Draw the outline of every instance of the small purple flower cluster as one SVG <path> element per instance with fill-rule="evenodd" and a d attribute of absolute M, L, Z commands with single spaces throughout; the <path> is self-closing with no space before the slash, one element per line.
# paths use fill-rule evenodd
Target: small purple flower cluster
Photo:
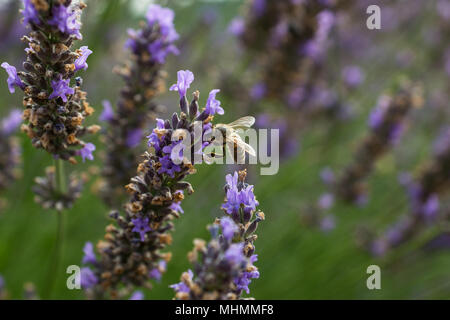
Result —
<path fill-rule="evenodd" d="M 137 56 L 141 56 L 143 50 L 149 54 L 148 59 L 155 63 L 164 64 L 167 56 L 171 54 L 179 55 L 179 51 L 173 42 L 177 40 L 179 36 L 175 29 L 173 21 L 174 17 L 174 13 L 171 9 L 162 7 L 155 4 L 151 4 L 148 9 L 146 16 L 147 22 L 146 28 L 137 30 L 129 29 L 128 33 L 129 37 L 124 46 L 129 49 Z M 151 33 L 153 37 L 149 37 Z"/>
<path fill-rule="evenodd" d="M 71 85 L 71 80 L 75 78 L 75 73 L 79 70 L 87 68 L 86 59 L 93 52 L 85 46 L 78 50 L 70 51 L 74 40 L 81 40 L 79 16 L 85 5 L 81 3 L 75 5 L 70 1 L 55 1 L 42 0 L 38 1 L 24 0 L 24 7 L 22 11 L 25 22 L 31 30 L 23 39 L 29 45 L 25 50 L 28 58 L 23 64 L 25 71 L 18 72 L 16 68 L 5 62 L 0 65 L 8 74 L 7 84 L 10 92 L 14 94 L 16 86 L 24 91 L 24 103 L 25 109 L 23 116 L 25 122 L 22 126 L 22 130 L 27 133 L 35 147 L 44 149 L 56 157 L 74 163 L 76 162 L 75 156 L 84 154 L 90 149 L 88 158 L 92 159 L 92 148 L 85 150 L 86 143 L 80 139 L 84 134 L 97 132 L 100 128 L 95 125 L 86 128 L 81 125 L 86 117 L 95 112 L 86 101 L 86 93 L 81 90 L 81 78 L 76 80 L 75 86 Z"/>
<path fill-rule="evenodd" d="M 125 214 L 121 215 L 115 210 L 110 215 L 117 223 L 107 227 L 104 241 L 100 241 L 97 246 L 99 258 L 93 253 L 92 245 L 86 245 L 83 263 L 91 265 L 84 268 L 84 287 L 88 296 L 92 298 L 121 298 L 130 294 L 137 287 L 151 287 L 150 279 L 159 281 L 166 269 L 166 263 L 170 260 L 171 254 L 163 251 L 172 241 L 171 232 L 174 227 L 172 220 L 179 217 L 183 211 L 180 204 L 184 197 L 184 191 L 191 195 L 193 187 L 183 179 L 196 171 L 193 164 L 185 162 L 175 163 L 179 156 L 172 152 L 179 141 L 171 141 L 175 131 L 182 131 L 194 135 L 194 123 L 199 124 L 205 140 L 207 132 L 211 131 L 214 112 L 219 110 L 220 102 L 213 97 L 216 91 L 208 99 L 207 106 L 199 111 L 199 91 L 194 92 L 192 101 L 188 104 L 187 91 L 194 78 L 192 71 L 178 71 L 178 81 L 172 88 L 180 93 L 180 113 L 174 113 L 170 121 L 157 119 L 156 126 L 148 137 L 148 148 L 137 168 L 138 175 L 132 178 L 126 189 L 131 196 L 125 207 Z M 205 142 L 200 150 L 196 150 L 195 145 L 184 149 L 183 153 L 190 152 L 193 158 L 194 152 L 203 153 L 203 149 L 209 142 Z M 119 290 L 122 284 L 126 286 L 124 290 Z"/>
<path fill-rule="evenodd" d="M 129 37 L 125 45 L 131 52 L 130 62 L 123 67 L 117 69 L 126 84 L 121 91 L 116 113 L 113 109 L 109 101 L 103 101 L 104 109 L 99 119 L 109 124 L 106 134 L 106 144 L 107 150 L 103 175 L 105 179 L 101 192 L 104 199 L 111 206 L 119 205 L 124 196 L 123 187 L 135 173 L 139 157 L 143 150 L 142 142 L 144 138 L 144 129 L 154 118 L 154 114 L 160 111 L 154 101 L 154 97 L 163 91 L 165 75 L 162 66 L 168 54 L 179 54 L 173 42 L 178 39 L 178 35 L 174 28 L 173 20 L 174 14 L 172 10 L 151 4 L 148 9 L 146 21 L 139 30 L 129 30 Z"/>
<path fill-rule="evenodd" d="M 254 243 L 257 237 L 254 233 L 258 225 L 264 218 L 264 214 L 260 211 L 256 211 L 258 203 L 253 192 L 253 186 L 245 183 L 246 171 L 240 171 L 226 176 L 226 184 L 225 188 L 226 198 L 222 206 L 226 216 L 219 219 L 209 228 L 211 235 L 211 240 L 207 243 L 203 240 L 198 239 L 194 240 L 194 249 L 187 255 L 193 266 L 193 270 L 189 270 L 181 275 L 181 282 L 170 286 L 175 292 L 176 299 L 187 300 L 230 300 L 241 299 L 243 292 L 250 294 L 249 286 L 252 280 L 260 277 L 258 269 L 254 264 L 257 260 Z"/>

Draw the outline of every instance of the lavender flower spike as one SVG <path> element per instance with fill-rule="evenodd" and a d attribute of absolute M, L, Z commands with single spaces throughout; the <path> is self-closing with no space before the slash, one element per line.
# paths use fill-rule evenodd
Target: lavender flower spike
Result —
<path fill-rule="evenodd" d="M 421 99 L 414 99 L 414 97 L 420 96 L 420 88 L 407 83 L 402 83 L 396 93 L 391 97 L 382 95 L 369 120 L 369 133 L 361 142 L 355 152 L 354 157 L 354 161 L 346 167 L 342 175 L 334 183 L 333 187 L 336 192 L 336 196 L 347 202 L 354 203 L 359 203 L 366 198 L 366 188 L 364 180 L 371 172 L 377 159 L 390 150 L 399 137 L 399 128 L 403 128 L 410 110 L 419 105 Z"/>
<path fill-rule="evenodd" d="M 114 110 L 109 102 L 103 102 L 104 110 L 99 120 L 108 122 L 109 126 L 106 132 L 106 154 L 105 165 L 102 173 L 104 180 L 101 189 L 101 194 L 105 202 L 111 206 L 118 206 L 126 196 L 123 188 L 135 174 L 140 157 L 144 150 L 140 143 L 150 124 L 155 120 L 155 116 L 164 109 L 153 101 L 155 97 L 165 89 L 165 72 L 162 65 L 169 54 L 178 54 L 174 42 L 178 37 L 173 24 L 174 15 L 172 10 L 151 4 L 147 12 L 147 18 L 140 29 L 128 31 L 129 37 L 126 43 L 126 47 L 129 51 L 129 61 L 122 67 L 116 69 L 117 73 L 123 78 L 124 82 L 117 105 Z"/>
<path fill-rule="evenodd" d="M 118 211 L 114 211 L 109 215 L 117 222 L 107 227 L 105 239 L 97 244 L 98 258 L 93 271 L 99 283 L 85 291 L 89 298 L 121 298 L 128 295 L 138 287 L 151 288 L 151 281 L 159 281 L 166 269 L 166 263 L 171 259 L 171 254 L 164 249 L 172 242 L 171 232 L 174 227 L 173 218 L 179 218 L 182 211 L 180 204 L 184 198 L 184 194 L 192 194 L 193 190 L 192 186 L 184 180 L 187 176 L 196 172 L 193 164 L 183 162 L 175 165 L 170 155 L 173 149 L 180 141 L 172 141 L 171 137 L 175 130 L 184 130 L 190 135 L 199 124 L 202 129 L 202 135 L 206 138 L 205 132 L 211 129 L 213 116 L 205 117 L 197 115 L 199 106 L 199 92 L 195 91 L 189 110 L 192 114 L 182 112 L 176 113 L 168 120 L 157 119 L 155 127 L 149 136 L 148 151 L 142 156 L 137 158 L 142 160 L 137 166 L 137 175 L 130 179 L 130 183 L 125 187 L 130 195 L 129 200 L 123 207 L 125 212 L 121 215 Z M 198 151 L 192 146 L 183 150 L 192 154 Z M 178 107 L 183 108 L 183 99 Z M 231 228 L 227 226 L 227 237 Z M 246 216 L 252 213 L 247 211 Z"/>
<path fill-rule="evenodd" d="M 87 6 L 81 2 L 75 3 L 71 0 L 61 1 L 39 0 L 25 0 L 23 12 L 24 22 L 28 24 L 30 31 L 23 39 L 27 44 L 26 53 L 27 57 L 23 64 L 24 71 L 18 71 L 7 63 L 3 63 L 2 67 L 8 72 L 8 86 L 11 93 L 15 92 L 15 87 L 22 89 L 24 93 L 23 105 L 26 109 L 23 113 L 24 123 L 21 128 L 30 138 L 34 147 L 44 149 L 56 158 L 76 163 L 75 157 L 80 149 L 85 143 L 81 139 L 86 134 L 96 133 L 101 127 L 94 125 L 87 128 L 83 126 L 84 119 L 93 113 L 94 109 L 86 102 L 86 93 L 81 90 L 82 80 L 77 80 L 75 75 L 77 71 L 86 67 L 86 58 L 92 52 L 84 46 L 79 50 L 73 50 L 74 40 L 81 39 L 79 18 L 82 10 Z"/>
<path fill-rule="evenodd" d="M 207 244 L 204 240 L 194 239 L 194 249 L 188 255 L 189 260 L 193 264 L 195 272 L 189 271 L 182 274 L 180 283 L 169 286 L 175 290 L 175 298 L 183 300 L 228 300 L 241 299 L 243 292 L 250 293 L 249 286 L 252 280 L 260 276 L 257 268 L 254 264 L 257 260 L 254 243 L 257 237 L 254 233 L 258 225 L 264 218 L 264 214 L 253 206 L 251 210 L 245 210 L 246 203 L 242 197 L 238 197 L 240 201 L 238 212 L 230 217 L 226 216 L 220 218 L 209 228 L 212 238 Z M 248 198 L 254 198 L 253 187 L 245 183 L 246 171 L 240 171 L 226 177 L 227 202 L 236 201 L 235 195 L 245 193 Z M 254 200 L 255 205 L 258 201 Z"/>
<path fill-rule="evenodd" d="M 376 239 L 372 239 L 371 243 L 365 245 L 375 255 L 384 255 L 389 250 L 396 248 L 417 236 L 430 226 L 436 225 L 445 221 L 448 217 L 438 215 L 439 211 L 439 196 L 443 196 L 448 195 L 450 188 L 450 126 L 445 127 L 436 140 L 436 147 L 432 158 L 423 166 L 420 174 L 416 180 L 408 179 L 403 179 L 406 185 L 410 198 L 410 210 L 409 214 L 405 215 Z"/>
<path fill-rule="evenodd" d="M 23 122 L 21 129 L 30 139 L 33 146 L 39 149 L 43 149 L 59 162 L 67 161 L 73 164 L 77 163 L 77 156 L 82 156 L 83 161 L 92 158 L 92 146 L 81 139 L 88 134 L 94 134 L 100 130 L 100 126 L 94 125 L 87 127 L 83 125 L 85 118 L 93 114 L 94 110 L 86 100 L 86 94 L 81 88 L 83 80 L 75 75 L 78 71 L 87 67 L 85 58 L 90 54 L 90 50 L 84 47 L 79 50 L 74 50 L 75 40 L 81 39 L 80 26 L 80 18 L 81 12 L 86 6 L 82 1 L 24 0 L 24 6 L 23 15 L 29 29 L 29 33 L 21 39 L 27 44 L 26 59 L 22 62 L 23 71 L 18 71 L 7 63 L 1 65 L 8 73 L 8 86 L 10 92 L 14 92 L 16 87 L 20 88 L 23 92 Z M 60 210 L 72 206 L 74 200 L 80 195 L 81 179 L 71 175 L 64 194 L 53 181 L 55 173 L 54 169 L 50 168 L 46 171 L 46 176 L 36 178 L 36 184 L 33 188 L 36 195 L 35 200 L 46 208 L 56 208 Z"/>

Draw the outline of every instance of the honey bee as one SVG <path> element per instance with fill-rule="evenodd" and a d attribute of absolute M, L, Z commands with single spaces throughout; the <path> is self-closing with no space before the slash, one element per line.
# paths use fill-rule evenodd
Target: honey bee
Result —
<path fill-rule="evenodd" d="M 239 164 L 245 163 L 245 154 L 248 153 L 253 156 L 256 156 L 256 153 L 252 146 L 244 142 L 236 131 L 237 130 L 245 130 L 250 128 L 255 122 L 255 118 L 250 116 L 246 116 L 236 120 L 228 124 L 217 124 L 212 128 L 216 132 L 218 131 L 222 136 L 223 155 L 219 155 L 212 153 L 210 157 L 225 156 L 227 150 L 232 154 L 235 162 Z M 213 145 L 218 145 L 218 141 L 214 142 L 214 136 L 212 140 Z"/>

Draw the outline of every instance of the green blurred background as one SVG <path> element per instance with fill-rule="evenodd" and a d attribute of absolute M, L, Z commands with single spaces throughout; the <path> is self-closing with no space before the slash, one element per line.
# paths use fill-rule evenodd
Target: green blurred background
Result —
<path fill-rule="evenodd" d="M 441 124 L 449 120 L 432 114 L 434 110 L 427 104 L 420 110 L 415 110 L 407 133 L 395 151 L 382 158 L 370 180 L 370 201 L 365 208 L 338 205 L 335 209 L 337 228 L 328 234 L 302 225 L 300 216 L 302 207 L 315 199 L 325 189 L 319 180 L 319 170 L 328 165 L 338 170 L 351 160 L 351 150 L 365 133 L 367 116 L 379 96 L 398 75 L 406 75 L 427 84 L 427 88 L 445 87 L 448 78 L 435 62 L 433 54 L 423 49 L 421 32 L 434 21 L 432 13 L 391 32 L 380 32 L 369 37 L 369 47 L 382 48 L 381 52 L 368 55 L 359 62 L 365 73 L 365 82 L 358 90 L 345 94 L 345 98 L 355 109 L 355 117 L 344 124 L 319 123 L 310 126 L 301 135 L 301 153 L 282 162 L 279 172 L 273 176 L 251 175 L 251 182 L 267 220 L 259 225 L 256 246 L 261 277 L 251 283 L 251 295 L 258 299 L 386 299 L 450 298 L 450 255 L 447 250 L 425 251 L 422 246 L 429 238 L 448 227 L 441 225 L 431 226 L 423 234 L 382 259 L 373 258 L 355 244 L 355 229 L 364 225 L 380 231 L 408 211 L 408 201 L 403 189 L 397 184 L 397 174 L 402 171 L 414 171 L 430 156 L 431 142 Z M 48 272 L 56 234 L 56 213 L 42 209 L 34 202 L 31 188 L 34 178 L 44 174 L 44 168 L 52 163 L 50 156 L 41 150 L 32 149 L 29 139 L 22 134 L 18 134 L 21 138 L 23 170 L 22 177 L 1 195 L 8 200 L 8 207 L 0 213 L 0 274 L 4 277 L 11 298 L 22 299 L 25 282 L 34 283 L 40 296 L 48 281 Z M 226 31 L 230 20 L 240 12 L 243 1 L 174 1 L 156 1 L 175 10 L 181 55 L 168 60 L 166 69 L 169 75 L 167 85 L 174 83 L 178 69 L 191 69 L 197 78 L 191 89 L 199 89 L 205 95 L 211 89 L 219 87 L 221 71 L 232 69 L 238 75 L 240 70 L 237 44 Z M 140 19 L 144 17 L 148 1 L 95 0 L 87 2 L 88 6 L 83 15 L 83 40 L 76 45 L 87 45 L 95 52 L 88 59 L 89 69 L 81 75 L 92 106 L 96 107 L 95 119 L 88 119 L 93 124 L 101 111 L 101 100 L 108 99 L 115 103 L 122 83 L 120 78 L 112 73 L 112 68 L 125 60 L 127 54 L 123 49 L 127 27 L 137 28 Z M 177 222 L 172 246 L 173 258 L 161 282 L 145 294 L 146 299 L 171 299 L 174 293 L 168 286 L 179 281 L 180 274 L 190 267 L 185 254 L 191 250 L 193 238 L 209 238 L 205 227 L 219 215 L 223 194 L 224 176 L 234 168 L 201 165 L 197 174 L 188 178 L 196 191 L 183 202 L 184 215 Z M 95 242 L 103 237 L 105 226 L 109 223 L 108 210 L 92 189 L 97 177 L 92 176 L 81 197 L 66 215 L 65 224 L 64 254 L 61 269 L 55 276 L 56 284 L 52 297 L 60 299 L 83 299 L 83 292 L 66 288 L 65 266 L 80 263 L 85 241 Z M 9 1 L 2 0 L 0 5 L 14 24 L 8 37 L 2 38 L 0 60 L 19 66 L 25 55 L 19 37 L 27 31 L 16 22 L 20 17 L 16 11 L 21 3 L 12 11 Z M 5 116 L 11 108 L 21 106 L 21 93 L 10 95 L 6 85 L 6 73 L 0 72 L 0 116 Z M 366 286 L 366 268 L 372 264 L 380 265 L 382 272 L 382 289 L 370 291 Z M 414 52 L 416 59 L 410 68 L 399 68 L 394 61 L 400 47 Z M 232 105 L 237 105 L 232 96 L 219 96 L 226 111 L 226 119 L 231 120 L 243 114 Z M 93 166 L 101 167 L 102 142 L 96 138 L 96 161 L 70 168 L 79 172 L 86 171 Z M 168 107 L 168 114 L 177 107 L 178 94 L 166 93 L 156 99 Z M 346 48 L 337 48 L 328 59 L 331 71 L 337 63 L 345 63 Z M 360 28 L 365 29 L 365 12 L 361 12 Z M 207 28 L 202 22 L 211 17 L 213 21 Z M 340 91 L 341 85 L 337 79 L 334 87 Z"/>

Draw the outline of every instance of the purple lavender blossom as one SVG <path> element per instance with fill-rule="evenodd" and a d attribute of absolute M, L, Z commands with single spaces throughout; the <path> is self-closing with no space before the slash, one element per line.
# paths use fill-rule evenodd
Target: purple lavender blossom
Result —
<path fill-rule="evenodd" d="M 438 0 L 438 1 L 436 4 L 437 13 L 444 19 L 448 21 L 450 21 L 450 5 L 448 1 L 444 0 Z"/>
<path fill-rule="evenodd" d="M 259 203 L 258 201 L 257 201 L 253 192 L 253 187 L 254 186 L 250 185 L 243 189 L 239 192 L 239 196 L 240 206 L 244 208 L 244 212 L 249 212 L 255 210 L 257 205 L 258 207 Z"/>
<path fill-rule="evenodd" d="M 177 165 L 172 162 L 170 155 L 163 156 L 165 157 L 160 158 L 161 168 L 159 168 L 158 173 L 161 174 L 165 173 L 169 175 L 169 176 L 173 178 L 176 172 L 180 172 L 181 170 L 180 166 Z"/>
<path fill-rule="evenodd" d="M 160 272 L 158 268 L 156 268 L 152 269 L 149 273 L 149 277 L 157 281 L 160 281 L 162 277 L 162 273 Z"/>
<path fill-rule="evenodd" d="M 320 229 L 325 232 L 331 231 L 332 230 L 336 227 L 336 223 L 335 218 L 333 215 L 328 215 L 324 217 L 323 217 L 320 222 Z"/>
<path fill-rule="evenodd" d="M 133 148 L 140 144 L 141 141 L 143 136 L 143 132 L 142 129 L 138 128 L 128 132 L 126 143 L 128 147 Z"/>
<path fill-rule="evenodd" d="M 252 87 L 250 91 L 250 95 L 253 100 L 261 100 L 265 95 L 267 90 L 266 86 L 263 82 L 259 82 Z"/>
<path fill-rule="evenodd" d="M 259 203 L 255 198 L 253 191 L 253 186 L 249 185 L 241 190 L 238 190 L 237 183 L 237 173 L 235 172 L 233 176 L 229 174 L 226 177 L 227 185 L 226 198 L 226 202 L 222 204 L 222 209 L 224 209 L 228 214 L 233 215 L 237 214 L 240 208 L 244 208 L 244 212 L 248 213 L 249 212 L 256 209 L 256 207 Z"/>
<path fill-rule="evenodd" d="M 322 59 L 323 54 L 326 41 L 331 28 L 334 24 L 335 20 L 335 16 L 332 12 L 328 10 L 324 10 L 317 15 L 318 23 L 318 28 L 313 40 L 310 40 L 300 47 L 299 53 L 307 56 L 317 61 L 318 60 Z"/>
<path fill-rule="evenodd" d="M 152 24 L 158 23 L 161 30 L 162 35 L 170 42 L 177 40 L 179 36 L 174 27 L 173 21 L 174 19 L 174 13 L 172 9 L 166 8 L 160 6 L 155 4 L 151 4 L 147 12 L 146 17 L 149 25 L 154 25 Z"/>
<path fill-rule="evenodd" d="M 88 267 L 83 267 L 85 268 L 81 268 L 80 279 L 81 288 L 88 289 L 94 286 L 98 283 L 98 279 L 95 275 L 93 271 Z"/>
<path fill-rule="evenodd" d="M 181 206 L 179 202 L 175 202 L 170 206 L 170 210 L 171 209 L 182 214 L 184 213 L 184 211 Z"/>
<path fill-rule="evenodd" d="M 81 24 L 78 20 L 78 15 L 77 11 L 69 7 L 62 5 L 54 5 L 52 9 L 52 18 L 48 22 L 49 25 L 56 26 L 60 31 L 60 32 L 75 36 L 78 39 L 82 39 L 82 36 L 80 32 Z"/>
<path fill-rule="evenodd" d="M 220 101 L 215 98 L 217 93 L 221 91 L 218 89 L 214 89 L 210 91 L 209 96 L 207 100 L 206 107 L 206 111 L 209 115 L 213 115 L 216 113 L 220 115 L 224 115 L 224 111 L 223 108 L 219 105 L 221 105 Z"/>
<path fill-rule="evenodd" d="M 334 202 L 334 195 L 330 193 L 325 193 L 321 195 L 318 201 L 318 207 L 324 210 L 330 209 L 333 206 Z"/>
<path fill-rule="evenodd" d="M 154 130 L 151 134 L 146 137 L 147 139 L 148 137 L 148 146 L 150 147 L 154 147 L 156 151 L 159 151 L 160 149 L 160 139 L 155 131 Z M 156 129 L 160 130 L 163 129 L 164 129 L 164 121 L 161 119 L 157 118 L 156 121 Z"/>
<path fill-rule="evenodd" d="M 114 112 L 110 101 L 106 100 L 102 100 L 103 110 L 100 116 L 99 115 L 99 120 L 102 121 L 108 122 L 112 120 L 114 117 Z"/>
<path fill-rule="evenodd" d="M 380 256 L 384 256 L 388 249 L 388 245 L 384 239 L 376 239 L 371 245 L 371 246 L 370 250 L 373 255 L 380 257 Z"/>
<path fill-rule="evenodd" d="M 81 156 L 83 160 L 84 163 L 86 159 L 91 160 L 91 161 L 94 160 L 94 157 L 92 153 L 96 150 L 96 146 L 94 144 L 90 143 L 86 143 L 83 148 L 77 151 L 77 154 Z"/>
<path fill-rule="evenodd" d="M 52 86 L 53 91 L 49 97 L 49 99 L 54 99 L 59 97 L 64 101 L 62 102 L 67 102 L 67 95 L 73 95 L 75 91 L 74 89 L 69 86 L 70 79 L 65 80 L 61 78 L 57 80 L 52 80 L 51 84 Z"/>
<path fill-rule="evenodd" d="M 230 23 L 228 27 L 228 32 L 237 37 L 241 35 L 245 30 L 245 20 L 240 17 L 236 17 L 238 18 L 234 18 Z"/>
<path fill-rule="evenodd" d="M 125 41 L 124 48 L 127 49 L 131 50 L 132 52 L 136 52 L 138 47 L 137 42 L 136 44 L 136 39 L 140 37 L 142 33 L 142 31 L 141 30 L 137 31 L 131 28 L 129 28 L 128 30 L 127 28 L 128 39 Z"/>
<path fill-rule="evenodd" d="M 378 99 L 376 107 L 373 109 L 369 117 L 369 121 L 368 123 L 370 128 L 374 129 L 378 128 L 383 121 L 384 116 L 385 112 L 389 106 L 390 101 L 390 97 L 383 95 Z"/>
<path fill-rule="evenodd" d="M 190 290 L 188 286 L 183 282 L 182 282 L 168 286 L 173 289 L 174 289 L 175 292 L 188 293 Z M 192 270 L 189 269 L 187 272 L 190 279 L 192 279 L 194 275 L 193 274 Z"/>
<path fill-rule="evenodd" d="M 450 126 L 445 126 L 447 127 L 442 128 L 439 133 L 438 136 L 433 145 L 433 150 L 434 154 L 438 156 L 443 154 L 447 151 L 449 147 L 450 135 Z"/>
<path fill-rule="evenodd" d="M 305 96 L 305 89 L 302 87 L 297 87 L 290 92 L 288 96 L 288 105 L 292 108 L 298 108 L 300 103 L 302 102 Z"/>
<path fill-rule="evenodd" d="M 280 46 L 282 38 L 283 39 L 284 39 L 289 30 L 289 24 L 285 21 L 281 21 L 276 25 L 272 31 L 272 33 L 269 41 L 272 46 L 276 47 Z"/>
<path fill-rule="evenodd" d="M 226 197 L 226 203 L 222 204 L 221 208 L 225 210 L 230 215 L 238 213 L 240 207 L 240 203 L 238 197 L 238 190 L 229 188 L 231 189 L 227 190 Z"/>
<path fill-rule="evenodd" d="M 364 79 L 364 75 L 361 69 L 357 66 L 346 66 L 342 71 L 342 77 L 347 86 L 351 87 L 349 88 L 354 88 L 358 86 L 362 83 Z"/>
<path fill-rule="evenodd" d="M 241 264 L 241 263 L 245 262 L 245 257 L 243 251 L 244 244 L 242 243 L 232 243 L 225 253 L 225 259 L 229 262 L 235 265 Z"/>
<path fill-rule="evenodd" d="M 144 300 L 144 295 L 141 291 L 137 290 L 139 291 L 135 291 L 130 297 L 129 300 Z"/>
<path fill-rule="evenodd" d="M 1 67 L 5 69 L 8 74 L 8 78 L 7 80 L 8 86 L 10 93 L 14 93 L 15 91 L 15 86 L 17 86 L 24 90 L 25 86 L 25 85 L 17 75 L 17 71 L 15 67 L 10 65 L 6 62 L 1 63 Z"/>
<path fill-rule="evenodd" d="M 149 226 L 149 221 L 148 217 L 143 217 L 145 218 L 139 218 L 133 219 L 131 220 L 134 226 L 134 227 L 132 230 L 132 231 L 140 234 L 140 238 L 142 242 L 145 240 L 145 234 L 150 231 L 152 230 Z"/>
<path fill-rule="evenodd" d="M 172 91 L 178 91 L 179 95 L 180 95 L 180 99 L 186 96 L 187 89 L 191 86 L 190 85 L 194 80 L 194 75 L 191 71 L 187 70 L 181 70 L 177 72 L 177 83 L 172 85 L 169 90 Z"/>
<path fill-rule="evenodd" d="M 225 238 L 229 241 L 230 240 L 234 237 L 235 233 L 238 232 L 238 228 L 237 226 L 232 219 L 228 217 L 225 217 L 221 219 L 220 222 L 222 229 L 222 233 Z"/>
<path fill-rule="evenodd" d="M 82 259 L 82 263 L 85 264 L 95 264 L 97 261 L 97 259 L 94 252 L 94 248 L 92 243 L 87 241 L 83 249 L 84 255 Z"/>
<path fill-rule="evenodd" d="M 88 64 L 86 63 L 88 56 L 94 52 L 91 50 L 86 46 L 82 46 L 80 49 L 81 53 L 80 57 L 76 59 L 74 63 L 75 67 L 75 71 L 77 71 L 81 69 L 85 70 L 88 68 Z"/>
<path fill-rule="evenodd" d="M 9 135 L 13 133 L 19 126 L 22 122 L 22 113 L 19 109 L 14 109 L 6 118 L 2 120 L 1 125 L 1 130 L 5 135 Z"/>
<path fill-rule="evenodd" d="M 331 168 L 327 167 L 326 167 L 320 171 L 320 177 L 323 183 L 327 185 L 331 185 L 335 180 L 335 175 Z"/>
<path fill-rule="evenodd" d="M 254 271 L 247 272 L 249 271 L 244 271 L 239 277 L 235 278 L 234 282 L 237 286 L 237 290 L 244 290 L 249 295 L 250 291 L 248 287 L 251 283 L 251 279 L 255 279 L 260 277 L 259 271 L 255 270 Z"/>
<path fill-rule="evenodd" d="M 164 272 L 166 270 L 167 266 L 167 264 L 165 260 L 160 260 L 157 267 L 152 269 L 149 273 L 149 277 L 156 280 L 156 281 L 160 281 L 162 277 L 162 272 Z"/>
<path fill-rule="evenodd" d="M 22 12 L 24 18 L 23 23 L 26 24 L 32 23 L 37 25 L 40 21 L 39 18 L 39 14 L 32 3 L 31 0 L 23 0 L 24 8 Z"/>
<path fill-rule="evenodd" d="M 252 7 L 252 9 L 258 17 L 259 16 L 260 16 L 265 12 L 266 8 L 266 0 L 254 0 Z"/>
<path fill-rule="evenodd" d="M 226 175 L 226 183 L 228 187 L 232 189 L 236 189 L 237 191 L 238 177 L 238 173 L 236 172 L 235 171 L 233 175 L 230 174 Z"/>
<path fill-rule="evenodd" d="M 392 144 L 397 144 L 405 131 L 405 124 L 403 123 L 398 123 L 392 127 L 390 132 L 389 135 L 389 142 Z"/>
<path fill-rule="evenodd" d="M 316 57 L 320 56 L 321 51 L 319 46 L 316 41 L 312 40 L 310 40 L 305 43 L 301 45 L 298 51 L 299 55 L 304 55 L 308 57 L 313 59 Z"/>
<path fill-rule="evenodd" d="M 168 46 L 161 40 L 156 40 L 148 45 L 148 50 L 152 57 L 157 63 L 161 64 L 165 63 L 166 57 L 170 54 L 178 55 L 180 53 L 179 52 L 178 48 L 174 45 L 168 45 Z"/>

